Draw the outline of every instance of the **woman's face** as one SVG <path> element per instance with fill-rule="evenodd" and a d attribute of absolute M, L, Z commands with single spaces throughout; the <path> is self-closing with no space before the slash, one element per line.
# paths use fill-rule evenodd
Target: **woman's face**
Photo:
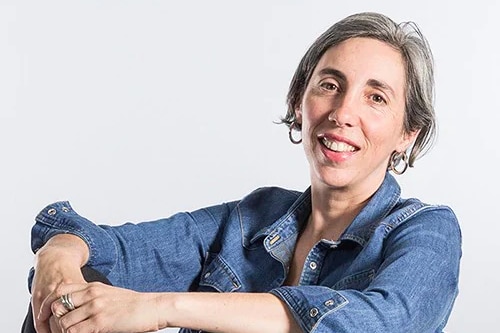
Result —
<path fill-rule="evenodd" d="M 400 53 L 389 45 L 378 40 L 366 38 L 351 38 L 327 50 L 318 63 L 305 90 L 301 104 L 296 111 L 297 121 L 302 124 L 302 138 L 305 151 L 311 170 L 312 185 L 320 184 L 335 188 L 366 190 L 374 191 L 383 180 L 391 153 L 396 150 L 400 152 L 406 149 L 417 133 L 404 133 L 403 126 L 405 107 L 405 67 Z"/>

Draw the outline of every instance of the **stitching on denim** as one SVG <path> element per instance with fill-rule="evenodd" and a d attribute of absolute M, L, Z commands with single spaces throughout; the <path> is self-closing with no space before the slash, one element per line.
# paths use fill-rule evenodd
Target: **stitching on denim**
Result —
<path fill-rule="evenodd" d="M 428 205 L 422 202 L 418 202 L 411 205 L 407 207 L 402 213 L 393 218 L 388 221 L 382 221 L 381 225 L 383 225 L 390 231 L 401 225 L 417 214 L 424 211 L 431 210 L 437 206 Z"/>
<path fill-rule="evenodd" d="M 335 284 L 332 288 L 335 289 L 340 289 L 352 284 L 354 282 L 358 282 L 363 280 L 367 280 L 369 281 L 374 278 L 375 273 L 375 269 L 371 268 L 363 271 L 352 274 L 342 279 L 336 283 Z"/>
<path fill-rule="evenodd" d="M 230 292 L 237 290 L 241 287 L 241 283 L 237 276 L 231 269 L 224 259 L 219 255 L 214 256 L 211 263 L 207 265 L 207 270 L 210 271 L 209 267 L 214 267 L 213 273 L 214 272 L 222 271 L 224 273 L 223 276 L 225 276 L 230 280 L 231 284 Z M 223 284 L 217 282 L 217 280 L 213 280 L 207 281 L 207 279 L 203 279 L 200 281 L 200 285 L 209 286 L 213 287 L 217 290 L 221 292 L 225 292 L 226 291 Z"/>

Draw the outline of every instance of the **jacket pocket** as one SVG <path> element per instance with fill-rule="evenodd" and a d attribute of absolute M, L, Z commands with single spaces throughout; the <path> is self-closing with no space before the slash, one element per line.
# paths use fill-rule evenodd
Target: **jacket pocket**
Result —
<path fill-rule="evenodd" d="M 370 283 L 373 279 L 375 274 L 375 269 L 371 269 L 350 275 L 342 279 L 336 283 L 332 288 L 336 290 L 341 290 L 352 289 L 361 291 L 367 288 Z"/>
<path fill-rule="evenodd" d="M 202 272 L 199 285 L 200 285 L 200 291 L 213 291 L 213 289 L 220 292 L 232 292 L 238 290 L 241 286 L 241 282 L 233 271 L 221 256 L 220 254 L 214 253 L 208 253 Z"/>

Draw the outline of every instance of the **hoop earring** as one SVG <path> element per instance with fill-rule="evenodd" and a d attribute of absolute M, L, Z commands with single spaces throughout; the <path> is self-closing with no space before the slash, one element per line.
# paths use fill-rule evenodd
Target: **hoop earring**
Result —
<path fill-rule="evenodd" d="M 289 134 L 288 132 L 289 137 L 289 140 L 294 144 L 299 144 L 302 142 L 302 138 L 300 137 L 299 139 L 295 139 L 293 134 L 294 130 L 297 132 L 301 133 L 301 124 L 300 124 L 295 121 L 294 121 L 290 124 L 289 129 Z"/>
<path fill-rule="evenodd" d="M 391 155 L 389 162 L 389 170 L 393 171 L 394 173 L 398 175 L 402 175 L 407 169 L 409 164 L 408 162 L 408 158 L 406 152 L 400 152 L 394 151 Z M 397 169 L 398 165 L 402 162 L 403 162 L 403 168 L 400 170 Z"/>

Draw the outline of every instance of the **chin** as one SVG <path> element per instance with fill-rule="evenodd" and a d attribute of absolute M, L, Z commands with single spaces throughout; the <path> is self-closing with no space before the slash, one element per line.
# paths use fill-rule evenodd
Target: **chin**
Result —
<path fill-rule="evenodd" d="M 325 186 L 334 189 L 344 188 L 354 184 L 356 180 L 353 173 L 348 170 L 323 170 L 323 172 L 317 173 L 313 179 L 312 183 L 316 183 L 319 185 Z"/>

